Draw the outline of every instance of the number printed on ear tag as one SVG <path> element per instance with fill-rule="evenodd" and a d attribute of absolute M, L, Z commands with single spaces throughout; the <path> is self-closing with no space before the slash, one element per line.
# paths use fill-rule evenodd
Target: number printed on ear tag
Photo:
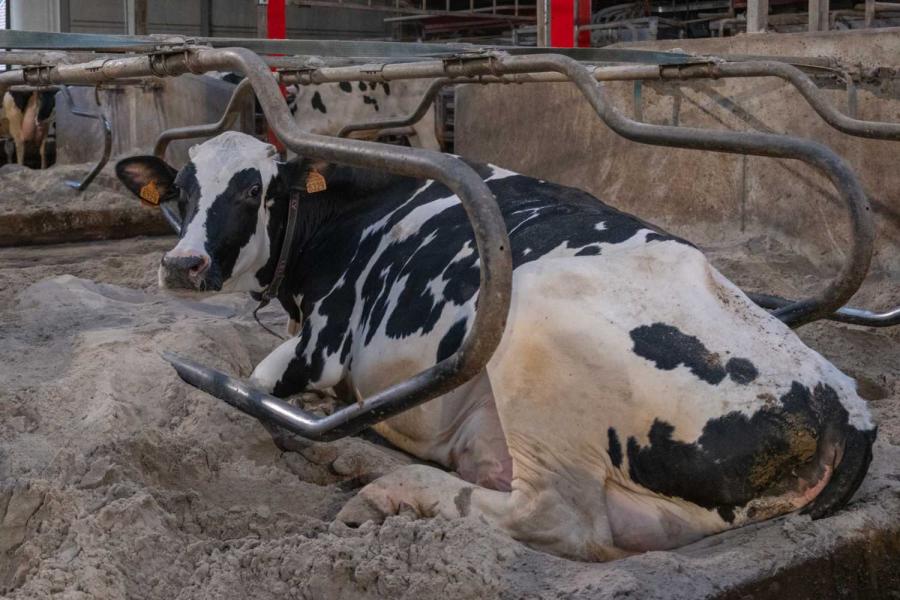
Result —
<path fill-rule="evenodd" d="M 316 171 L 310 171 L 307 176 L 306 183 L 306 189 L 307 193 L 317 193 L 327 189 L 326 180 L 321 174 Z"/>
<path fill-rule="evenodd" d="M 140 198 L 146 203 L 155 206 L 159 206 L 160 194 L 155 181 L 152 180 L 142 187 L 139 194 Z"/>

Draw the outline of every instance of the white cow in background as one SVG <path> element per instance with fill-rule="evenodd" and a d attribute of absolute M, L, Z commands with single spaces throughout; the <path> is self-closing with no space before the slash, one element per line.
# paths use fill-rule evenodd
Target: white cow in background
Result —
<path fill-rule="evenodd" d="M 304 131 L 325 135 L 336 136 L 345 125 L 406 116 L 414 111 L 431 84 L 431 80 L 408 80 L 400 82 L 381 83 L 367 82 L 348 82 L 288 87 L 290 105 L 296 121 Z M 427 112 L 418 122 L 411 126 L 414 133 L 408 138 L 411 146 L 440 151 L 441 147 L 436 134 L 435 109 L 432 105 Z M 375 132 L 356 132 L 350 137 L 370 139 L 374 137 Z"/>

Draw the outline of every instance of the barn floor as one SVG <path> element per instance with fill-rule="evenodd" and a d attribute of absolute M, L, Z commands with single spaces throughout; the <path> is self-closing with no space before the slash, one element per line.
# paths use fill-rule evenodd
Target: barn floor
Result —
<path fill-rule="evenodd" d="M 0 249 L 0 593 L 14 599 L 195 598 L 522 598 L 887 597 L 900 589 L 900 446 L 900 404 L 900 330 L 876 330 L 821 323 L 801 329 L 800 336 L 858 380 L 882 427 L 872 470 L 852 505 L 834 517 L 814 522 L 799 514 L 714 537 L 674 552 L 654 552 L 607 564 L 577 563 L 542 554 L 509 540 L 476 520 L 415 520 L 404 516 L 350 530 L 332 518 L 368 475 L 387 472 L 411 459 L 363 437 L 307 446 L 298 452 L 279 452 L 261 425 L 181 383 L 157 353 L 165 348 L 192 355 L 204 362 L 245 377 L 277 341 L 252 322 L 248 297 L 228 295 L 198 299 L 164 296 L 155 289 L 155 265 L 173 237 Z M 790 256 L 773 240 L 755 239 L 709 249 L 714 262 L 735 281 L 750 288 L 793 294 L 815 285 L 817 273 L 807 260 Z M 900 303 L 900 288 L 875 273 L 860 294 L 858 304 L 882 309 Z M 263 318 L 279 324 L 278 312 L 269 308 Z"/>

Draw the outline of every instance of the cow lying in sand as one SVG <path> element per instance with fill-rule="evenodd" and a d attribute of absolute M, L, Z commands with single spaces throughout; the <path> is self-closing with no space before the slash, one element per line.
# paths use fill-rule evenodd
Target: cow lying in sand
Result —
<path fill-rule="evenodd" d="M 17 164 L 24 165 L 27 146 L 37 146 L 39 150 L 42 170 L 47 168 L 46 143 L 49 130 L 55 112 L 55 91 L 33 92 L 24 92 L 10 91 L 5 94 L 3 100 L 4 115 L 8 122 L 9 135 L 13 138 L 16 151 Z"/>
<path fill-rule="evenodd" d="M 717 532 L 803 508 L 816 517 L 832 513 L 847 502 L 866 474 L 876 429 L 854 383 L 716 271 L 694 246 L 606 205 L 586 193 L 489 166 L 474 165 L 497 198 L 509 230 L 515 269 L 511 309 L 503 339 L 484 372 L 457 390 L 375 426 L 376 431 L 403 450 L 456 471 L 459 476 L 428 466 L 408 466 L 370 483 L 337 516 L 351 525 L 413 508 L 422 516 L 480 516 L 517 539 L 552 553 L 585 560 L 607 560 L 630 552 L 675 547 Z M 328 388 L 344 381 L 364 397 L 421 371 L 457 350 L 473 319 L 480 272 L 469 223 L 457 198 L 440 183 L 387 176 L 352 168 L 331 166 L 321 169 L 328 189 L 303 196 L 294 252 L 278 299 L 294 320 L 303 322 L 298 335 L 277 347 L 253 372 L 252 383 L 279 396 Z M 179 172 L 154 157 L 132 157 L 117 164 L 118 177 L 138 195 L 149 186 L 179 211 L 184 226 L 181 240 L 162 258 L 158 281 L 166 288 L 260 292 L 270 280 L 283 238 L 290 186 L 308 177 L 310 162 L 278 163 L 274 148 L 240 133 L 226 133 L 190 150 L 191 162 Z"/>

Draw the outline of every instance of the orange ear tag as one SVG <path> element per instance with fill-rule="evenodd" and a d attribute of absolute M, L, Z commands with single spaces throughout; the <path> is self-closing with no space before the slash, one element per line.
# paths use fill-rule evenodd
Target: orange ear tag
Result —
<path fill-rule="evenodd" d="M 307 176 L 306 183 L 306 191 L 311 194 L 323 191 L 327 189 L 326 180 L 321 174 L 316 171 L 310 171 Z"/>
<path fill-rule="evenodd" d="M 155 182 L 152 180 L 140 189 L 139 196 L 144 203 L 154 206 L 158 206 L 160 201 L 160 194 Z"/>

